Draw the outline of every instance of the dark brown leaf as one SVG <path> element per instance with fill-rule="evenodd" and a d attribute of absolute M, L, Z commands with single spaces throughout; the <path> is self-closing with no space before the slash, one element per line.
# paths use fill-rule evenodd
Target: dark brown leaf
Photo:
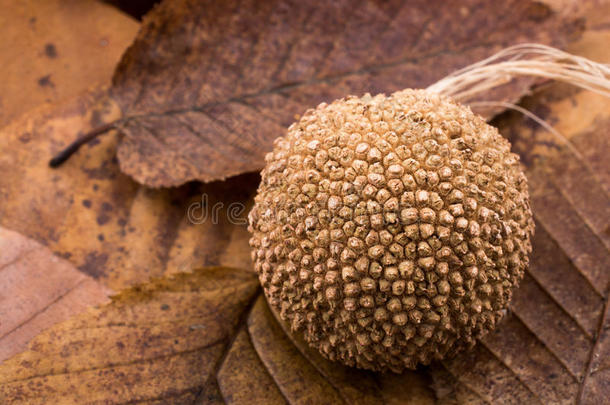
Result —
<path fill-rule="evenodd" d="M 529 41 L 561 46 L 580 31 L 579 24 L 538 1 L 487 1 L 449 2 L 432 0 L 379 2 L 370 0 L 323 3 L 281 0 L 228 2 L 182 0 L 164 2 L 146 17 L 137 39 L 124 56 L 115 73 L 112 94 L 121 107 L 123 118 L 117 124 L 124 136 L 117 150 L 121 169 L 139 182 L 153 187 L 174 186 L 193 179 L 209 181 L 259 169 L 275 138 L 283 134 L 288 125 L 308 108 L 351 94 L 391 92 L 411 87 L 424 87 L 455 69 L 480 59 L 510 44 Z M 525 92 L 532 81 L 526 80 L 489 97 L 515 100 Z"/>
<path fill-rule="evenodd" d="M 305 391 L 314 398 L 339 396 L 346 402 L 362 402 L 369 398 L 382 398 L 386 402 L 404 403 L 408 399 L 424 402 L 433 400 L 425 390 L 427 373 L 433 378 L 436 398 L 439 403 L 592 404 L 604 403 L 609 394 L 610 317 L 608 306 L 610 255 L 609 223 L 610 198 L 608 194 L 610 174 L 606 160 L 610 122 L 606 117 L 607 108 L 598 106 L 594 115 L 588 116 L 591 109 L 589 98 L 599 101 L 595 96 L 569 93 L 579 101 L 559 99 L 547 106 L 551 123 L 556 114 L 565 115 L 563 108 L 584 110 L 582 116 L 592 120 L 585 130 L 577 119 L 561 125 L 561 129 L 571 141 L 576 151 L 557 145 L 558 152 L 547 154 L 545 159 L 530 159 L 533 163 L 528 168 L 533 208 L 537 223 L 531 266 L 513 299 L 510 314 L 495 331 L 487 336 L 472 350 L 413 374 L 376 376 L 329 363 L 313 352 L 296 336 L 281 333 L 283 324 L 277 322 L 260 297 L 250 314 L 248 332 L 255 352 L 280 391 L 289 402 L 298 402 L 303 385 L 314 385 L 318 391 Z M 534 128 L 533 140 L 543 136 L 541 128 Z M 409 388 L 417 390 L 424 395 L 407 394 Z M 517 135 L 524 124 L 519 122 L 513 132 Z M 228 374 L 218 382 L 233 381 Z"/>

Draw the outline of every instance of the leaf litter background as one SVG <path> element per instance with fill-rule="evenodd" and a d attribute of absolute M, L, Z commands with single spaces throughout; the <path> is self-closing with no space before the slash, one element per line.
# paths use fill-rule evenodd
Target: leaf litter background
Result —
<path fill-rule="evenodd" d="M 346 4 L 339 3 L 319 18 L 279 4 L 265 3 L 260 13 L 247 17 L 248 4 L 171 2 L 163 3 L 146 18 L 133 46 L 124 54 L 109 88 L 108 81 L 121 52 L 132 40 L 138 24 L 108 6 L 90 1 L 74 16 L 58 0 L 35 17 L 30 9 L 6 3 L 4 19 L 16 21 L 39 42 L 4 47 L 0 54 L 8 60 L 24 47 L 38 64 L 21 76 L 25 87 L 34 84 L 29 103 L 22 102 L 14 83 L 3 83 L 2 107 L 0 201 L 0 357 L 0 401 L 8 403 L 120 403 L 124 402 L 179 403 L 603 403 L 610 391 L 610 350 L 608 302 L 610 171 L 607 162 L 610 101 L 560 85 L 541 86 L 521 102 L 571 139 L 577 154 L 518 114 L 504 113 L 493 121 L 513 143 L 527 165 L 537 229 L 531 267 L 513 301 L 509 318 L 471 351 L 444 362 L 401 375 L 375 375 L 329 363 L 287 333 L 265 304 L 250 268 L 246 227 L 231 225 L 222 211 L 219 224 L 189 224 L 186 210 L 206 192 L 210 204 L 250 200 L 258 181 L 257 174 L 244 174 L 225 181 L 154 190 L 137 184 L 121 171 L 150 186 L 177 185 L 191 179 L 210 180 L 257 169 L 271 139 L 309 106 L 350 93 L 391 91 L 410 86 L 423 87 L 448 72 L 512 43 L 527 40 L 554 44 L 599 61 L 610 61 L 606 45 L 610 39 L 607 3 L 592 11 L 589 3 L 556 2 L 545 4 L 537 2 L 471 2 L 471 13 L 458 8 L 431 17 L 432 6 L 414 3 L 398 12 L 391 3 L 361 2 L 340 27 L 326 22 Z M 58 171 L 48 170 L 46 160 L 80 133 L 120 118 L 123 138 L 107 135 L 85 147 Z M 493 94 L 493 98 L 517 100 L 533 82 L 526 81 Z M 65 18 L 109 22 L 76 27 L 78 35 L 65 35 Z M 271 16 L 282 12 L 287 25 L 255 27 L 255 22 Z M 89 305 L 106 302 L 108 293 L 128 288 L 109 303 L 63 321 Z M 84 63 L 75 49 L 89 51 L 97 70 L 93 72 Z M 55 92 L 37 80 L 48 75 L 52 83 L 64 82 Z M 84 80 L 69 80 L 76 71 L 92 75 Z M 54 44 L 56 59 L 48 56 L 49 42 Z M 235 31 L 218 31 L 230 22 Z M 316 30 L 332 30 L 322 39 Z M 59 46 L 67 36 L 75 42 Z M 195 155 L 185 154 L 187 143 Z"/>

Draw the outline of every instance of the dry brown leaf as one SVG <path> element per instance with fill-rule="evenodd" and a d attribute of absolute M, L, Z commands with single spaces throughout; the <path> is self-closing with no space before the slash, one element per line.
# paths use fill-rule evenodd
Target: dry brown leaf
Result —
<path fill-rule="evenodd" d="M 555 12 L 548 6 L 536 1 L 486 1 L 450 2 L 425 0 L 414 2 L 341 1 L 324 4 L 298 1 L 203 2 L 184 0 L 163 2 L 146 17 L 139 35 L 118 66 L 113 79 L 112 98 L 117 101 L 124 116 L 114 124 L 125 135 L 117 148 L 121 169 L 139 182 L 154 187 L 176 186 L 191 180 L 210 181 L 260 169 L 265 153 L 270 150 L 273 139 L 282 134 L 298 114 L 320 103 L 352 94 L 391 92 L 410 87 L 424 87 L 455 69 L 482 58 L 510 44 L 531 41 L 561 46 L 582 30 L 578 20 Z M 525 80 L 495 93 L 489 97 L 514 100 L 526 92 L 532 80 Z"/>
<path fill-rule="evenodd" d="M 65 258 L 80 270 L 117 291 L 152 277 L 199 267 L 224 264 L 250 268 L 250 255 L 246 243 L 248 235 L 244 220 L 248 207 L 238 214 L 242 222 L 231 223 L 228 213 L 232 203 L 246 203 L 258 185 L 259 175 L 243 175 L 225 183 L 189 184 L 177 189 L 153 190 L 140 186 L 121 173 L 114 157 L 116 141 L 113 137 L 101 138 L 99 143 L 89 145 L 65 165 L 60 172 L 49 170 L 46 160 L 51 150 L 72 137 L 75 132 L 99 124 L 100 120 L 113 119 L 119 113 L 104 102 L 105 90 L 100 89 L 53 108 L 44 107 L 28 114 L 0 131 L 0 172 L 0 225 L 10 228 L 47 246 L 56 254 Z M 201 204 L 206 195 L 208 219 L 202 223 Z M 193 222 L 189 220 L 189 206 L 198 202 Z M 212 210 L 218 208 L 218 221 L 212 221 Z"/>
<path fill-rule="evenodd" d="M 63 0 L 47 0 L 43 2 L 33 0 L 21 1 L 1 0 L 0 5 L 0 33 L 2 40 L 0 53 L 0 126 L 43 103 L 57 103 L 75 96 L 97 83 L 108 83 L 118 60 L 137 32 L 139 23 L 109 6 L 97 1 Z"/>
<path fill-rule="evenodd" d="M 49 253 L 30 267 L 19 266 L 12 271 L 19 271 L 18 276 L 10 277 L 8 270 L 0 273 L 0 287 L 3 302 L 10 317 L 0 316 L 2 336 L 39 310 L 43 312 L 0 340 L 0 358 L 4 359 L 22 350 L 26 342 L 42 330 L 96 302 L 97 295 L 81 297 L 91 285 L 103 285 L 116 291 L 153 277 L 203 266 L 224 264 L 250 268 L 250 254 L 247 245 L 248 234 L 244 222 L 236 224 L 229 221 L 228 210 L 231 203 L 247 202 L 259 183 L 258 175 L 244 175 L 226 182 L 203 185 L 192 184 L 173 190 L 149 190 L 136 184 L 120 172 L 114 158 L 115 139 L 104 139 L 67 164 L 62 175 L 47 168 L 46 159 L 53 145 L 72 136 L 77 129 L 96 124 L 99 120 L 117 113 L 98 100 L 105 91 L 95 91 L 56 107 L 39 108 L 0 131 L 0 169 L 4 175 L 0 177 L 0 225 L 14 230 L 46 246 L 38 248 Z M 87 275 L 98 281 L 87 281 L 54 305 L 45 310 L 46 305 L 80 280 L 88 279 Z M 70 262 L 76 269 L 59 273 L 59 269 L 52 253 Z M 199 203 L 194 221 L 189 221 L 188 210 L 192 203 Z M 211 219 L 213 207 L 219 207 L 216 222 Z M 22 313 L 17 310 L 21 301 L 29 304 Z M 200 206 L 205 195 L 209 206 L 205 210 Z M 204 210 L 211 217 L 200 224 Z M 243 221 L 248 208 L 238 214 Z M 44 273 L 32 283 L 32 275 Z M 9 254 L 11 250 L 0 250 L 0 254 Z"/>
<path fill-rule="evenodd" d="M 152 281 L 148 284 L 122 292 L 110 304 L 87 312 L 47 330 L 31 342 L 29 350 L 3 363 L 0 367 L 0 402 L 36 404 L 61 403 L 123 403 L 139 401 L 149 403 L 192 403 L 198 396 L 205 404 L 220 399 L 214 375 L 225 349 L 235 334 L 235 330 L 258 289 L 256 279 L 251 272 L 222 268 L 209 268 L 200 271 Z"/>
<path fill-rule="evenodd" d="M 83 274 L 66 261 L 54 255 L 46 248 L 35 241 L 25 237 L 16 232 L 0 227 L 0 300 L 0 362 L 25 349 L 28 341 L 43 330 L 67 318 L 71 315 L 84 310 L 89 306 L 105 302 L 110 291 L 90 277 Z"/>
<path fill-rule="evenodd" d="M 288 403 L 316 403 L 377 404 L 390 403 L 413 404 L 433 404 L 434 397 L 425 374 L 408 371 L 400 375 L 389 373 L 384 375 L 348 367 L 341 364 L 329 361 L 313 350 L 298 336 L 290 334 L 286 325 L 278 320 L 277 315 L 273 314 L 262 295 L 252 309 L 248 318 L 248 330 L 253 347 L 267 371 L 273 379 Z M 226 382 L 239 379 L 240 375 L 229 375 L 225 378 L 219 374 L 219 384 L 222 390 Z"/>

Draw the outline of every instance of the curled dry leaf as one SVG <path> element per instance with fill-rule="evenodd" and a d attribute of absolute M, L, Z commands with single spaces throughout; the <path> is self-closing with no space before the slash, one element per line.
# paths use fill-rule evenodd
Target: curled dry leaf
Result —
<path fill-rule="evenodd" d="M 122 111 L 122 118 L 114 124 L 124 135 L 117 149 L 121 170 L 139 182 L 154 187 L 176 186 L 191 180 L 211 181 L 262 168 L 264 154 L 271 149 L 272 141 L 292 123 L 296 115 L 320 103 L 352 94 L 391 92 L 410 87 L 422 88 L 455 69 L 482 58 L 510 44 L 529 41 L 561 46 L 582 30 L 576 19 L 555 12 L 548 6 L 536 1 L 468 2 L 421 1 L 411 2 L 342 1 L 325 4 L 297 1 L 204 2 L 184 0 L 163 2 L 146 17 L 137 39 L 124 55 L 114 75 L 111 95 Z M 525 93 L 532 80 L 524 80 L 488 95 L 493 99 L 515 100 Z"/>
<path fill-rule="evenodd" d="M 84 310 L 88 307 L 105 301 L 110 291 L 92 278 L 80 272 L 67 261 L 56 256 L 45 247 L 33 240 L 8 229 L 0 227 L 0 300 L 0 362 L 25 349 L 28 341 L 46 328 L 66 319 L 71 315 Z"/>
<path fill-rule="evenodd" d="M 37 109 L 0 130 L 0 147 L 3 152 L 0 158 L 0 189 L 3 197 L 0 201 L 0 225 L 10 228 L 47 246 L 57 255 L 66 259 L 81 271 L 116 291 L 156 276 L 204 266 L 231 265 L 246 268 L 251 267 L 245 218 L 249 208 L 248 202 L 259 182 L 259 175 L 242 175 L 224 183 L 188 184 L 176 189 L 151 190 L 137 184 L 120 172 L 115 157 L 116 137 L 100 138 L 99 143 L 88 145 L 62 168 L 62 172 L 49 170 L 45 159 L 57 145 L 67 142 L 76 131 L 93 127 L 105 120 L 112 120 L 120 114 L 105 101 L 105 90 L 101 88 L 57 106 Z"/>

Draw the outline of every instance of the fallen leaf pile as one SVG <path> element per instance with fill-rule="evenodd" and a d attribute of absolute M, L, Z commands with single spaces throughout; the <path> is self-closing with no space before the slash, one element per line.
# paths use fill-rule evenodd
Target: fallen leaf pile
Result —
<path fill-rule="evenodd" d="M 352 93 L 390 92 L 407 87 L 423 87 L 455 69 L 482 58 L 510 44 L 526 41 L 548 43 L 601 62 L 609 62 L 608 2 L 586 12 L 559 1 L 388 2 L 339 2 L 313 7 L 314 2 L 203 2 L 164 1 L 147 14 L 132 44 L 118 60 L 139 25 L 105 4 L 84 2 L 68 16 L 58 1 L 44 6 L 7 6 L 3 19 L 18 21 L 20 30 L 36 37 L 28 57 L 40 62 L 20 77 L 36 90 L 26 103 L 14 83 L 1 83 L 0 104 L 0 327 L 0 403 L 207 403 L 518 404 L 603 404 L 610 395 L 610 314 L 608 308 L 610 277 L 610 165 L 610 100 L 560 85 L 541 85 L 520 103 L 554 126 L 571 144 L 560 140 L 518 114 L 507 111 L 492 121 L 512 143 L 526 165 L 536 226 L 530 269 L 516 292 L 507 318 L 471 350 L 445 361 L 399 375 L 364 372 L 327 361 L 288 331 L 267 305 L 252 269 L 245 219 L 259 181 L 257 171 L 274 138 L 310 106 Z M 48 159 L 79 136 L 109 123 L 119 130 L 92 140 L 55 171 L 47 167 Z M 535 84 L 525 79 L 492 93 L 493 99 L 517 101 Z M 65 25 L 67 19 L 82 20 L 70 45 L 56 28 L 35 28 Z M 96 69 L 68 49 L 90 50 Z M 15 69 L 0 65 L 0 77 L 14 78 Z M 16 48 L 0 48 L 1 58 L 12 59 Z M 36 81 L 48 75 L 56 93 Z M 85 24 L 96 16 L 108 24 Z M 104 38 L 108 48 L 95 49 Z M 84 77 L 74 81 L 75 68 Z"/>

